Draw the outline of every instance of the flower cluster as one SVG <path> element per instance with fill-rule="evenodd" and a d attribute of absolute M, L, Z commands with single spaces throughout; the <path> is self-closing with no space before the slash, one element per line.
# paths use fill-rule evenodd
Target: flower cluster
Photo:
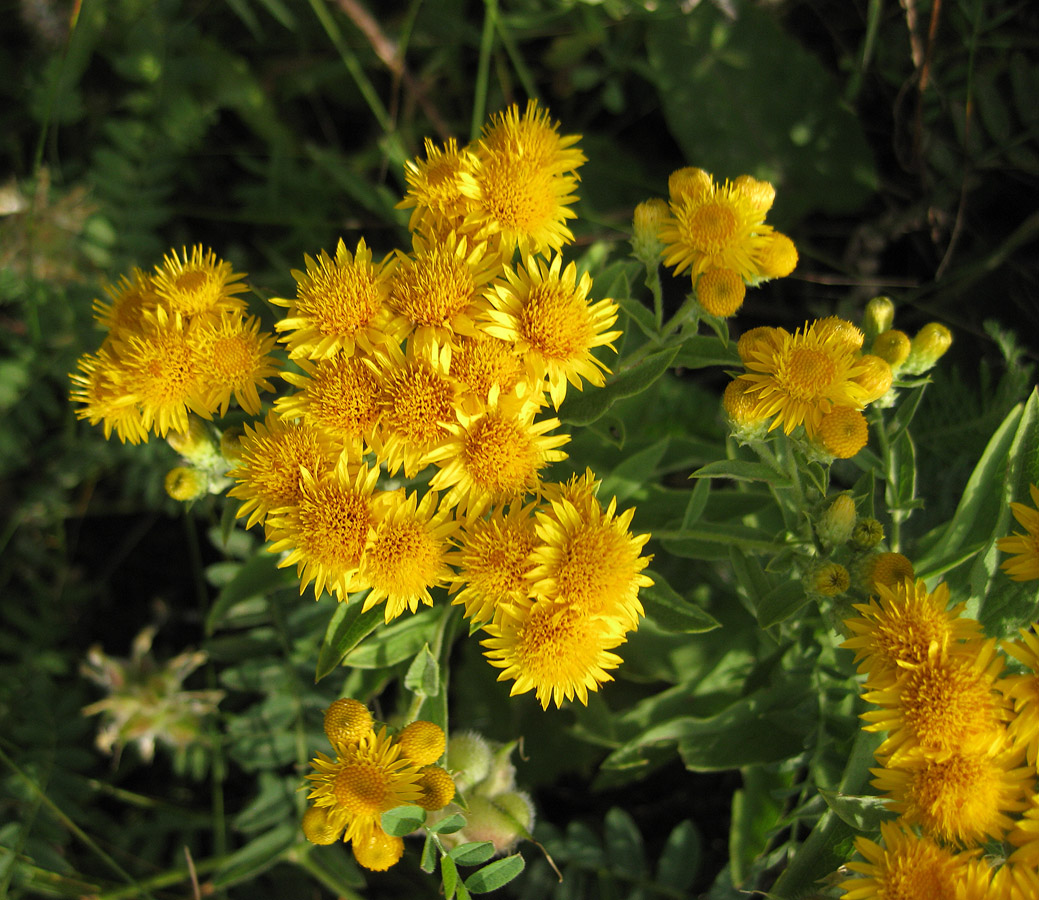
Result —
<path fill-rule="evenodd" d="M 331 844 L 341 839 L 350 843 L 357 863 L 370 870 L 383 871 L 397 863 L 403 854 L 403 839 L 386 833 L 381 827 L 381 814 L 398 806 L 412 804 L 428 810 L 440 810 L 453 800 L 456 785 L 447 770 L 435 764 L 445 752 L 445 732 L 432 722 L 417 720 L 392 735 L 384 725 L 376 732 L 370 711 L 358 701 L 346 698 L 335 701 L 325 712 L 324 730 L 334 750 L 334 758 L 320 752 L 311 763 L 314 772 L 306 777 L 311 785 L 308 799 L 314 801 L 304 815 L 302 826 L 306 838 L 316 844 Z"/>
<path fill-rule="evenodd" d="M 1025 529 L 1025 533 L 1016 532 L 1012 535 L 997 540 L 996 545 L 999 550 L 1013 555 L 1002 563 L 1001 567 L 1013 581 L 1027 581 L 1039 579 L 1039 508 L 1039 485 L 1030 485 L 1031 507 L 1019 502 L 1012 503 L 1011 508 L 1014 518 Z"/>
<path fill-rule="evenodd" d="M 842 883 L 845 899 L 923 895 L 924 886 L 936 896 L 954 896 L 968 900 L 1025 900 L 1039 895 L 1039 785 L 1036 766 L 1039 755 L 1039 642 L 1032 630 L 1022 630 L 1020 640 L 1001 642 L 983 636 L 979 622 L 964 616 L 965 603 L 949 606 L 949 591 L 944 584 L 929 592 L 923 581 L 906 578 L 891 586 L 878 585 L 870 601 L 854 606 L 859 615 L 844 622 L 852 636 L 842 646 L 855 651 L 860 674 L 865 674 L 864 697 L 874 708 L 863 714 L 866 729 L 887 734 L 875 754 L 881 767 L 871 770 L 897 820 L 881 825 L 882 846 L 860 837 L 855 846 L 866 861 L 848 864 L 859 875 Z M 1000 867 L 977 848 L 989 840 L 1006 840 L 1016 848 Z M 1007 656 L 1021 664 L 1019 674 L 1006 674 Z"/>
<path fill-rule="evenodd" d="M 218 260 L 212 252 L 198 246 L 169 254 L 151 275 L 137 269 L 107 289 L 109 301 L 95 301 L 95 318 L 107 333 L 97 353 L 82 355 L 73 378 L 72 399 L 82 404 L 75 413 L 93 424 L 102 424 L 107 438 L 114 432 L 124 442 L 137 443 L 147 440 L 151 432 L 163 438 L 169 431 L 188 432 L 191 411 L 207 419 L 225 414 L 233 396 L 241 407 L 253 415 L 260 411 L 259 390 L 272 391 L 270 380 L 277 370 L 269 354 L 275 344 L 274 337 L 261 332 L 257 318 L 246 315 L 246 304 L 238 295 L 247 289 L 229 263 Z"/>
<path fill-rule="evenodd" d="M 789 275 L 797 265 L 797 251 L 791 239 L 764 222 L 775 198 L 775 190 L 770 183 L 743 174 L 733 181 L 716 182 L 712 175 L 699 168 L 687 167 L 673 172 L 669 179 L 669 203 L 657 213 L 656 236 L 662 246 L 660 252 L 665 264 L 672 267 L 676 276 L 689 271 L 698 303 L 710 315 L 728 317 L 736 313 L 744 301 L 746 286 Z M 644 217 L 651 211 L 651 207 L 643 210 Z"/>

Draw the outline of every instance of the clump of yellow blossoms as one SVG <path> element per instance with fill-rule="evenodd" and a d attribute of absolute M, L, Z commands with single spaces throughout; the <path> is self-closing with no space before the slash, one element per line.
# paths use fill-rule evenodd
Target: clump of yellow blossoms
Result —
<path fill-rule="evenodd" d="M 356 862 L 373 871 L 384 871 L 399 861 L 403 853 L 403 839 L 386 833 L 381 826 L 381 814 L 400 805 L 416 805 L 428 810 L 440 810 L 454 798 L 455 784 L 448 772 L 435 764 L 444 753 L 446 742 L 444 732 L 432 722 L 418 720 L 392 735 L 384 725 L 376 731 L 368 709 L 358 701 L 346 697 L 335 702 L 325 712 L 324 729 L 333 749 L 333 757 L 320 752 L 311 764 L 309 800 L 314 802 L 304 815 L 302 826 L 305 836 L 315 844 L 330 844 L 340 840 L 351 843 Z"/>
<path fill-rule="evenodd" d="M 186 458 L 166 482 L 171 496 L 187 500 L 230 486 L 248 527 L 262 525 L 270 551 L 299 574 L 300 590 L 334 594 L 341 602 L 362 592 L 364 612 L 381 605 L 386 622 L 432 604 L 436 589 L 449 589 L 475 629 L 484 628 L 486 655 L 518 693 L 534 690 L 543 707 L 575 698 L 584 703 L 621 660 L 613 651 L 639 623 L 648 535 L 630 535 L 632 511 L 618 512 L 615 501 L 600 505 L 592 473 L 560 485 L 544 480 L 547 467 L 566 458 L 557 410 L 570 390 L 603 385 L 609 370 L 600 356 L 618 339 L 616 302 L 592 297 L 592 278 L 564 258 L 583 152 L 535 102 L 498 113 L 470 145 L 426 143 L 425 157 L 406 164 L 407 192 L 399 207 L 410 210 L 411 246 L 379 257 L 363 239 L 304 257 L 304 268 L 292 271 L 296 296 L 271 300 L 286 311 L 270 338 L 244 312 L 242 276 L 201 248 L 169 257 L 152 277 L 138 272 L 111 292 L 112 304 L 98 304 L 98 317 L 111 331 L 98 353 L 82 359 L 73 392 L 81 416 L 132 442 L 154 433 L 169 437 Z M 214 455 L 189 457 L 183 447 L 216 440 L 188 414 L 224 415 L 233 394 L 246 413 L 261 415 L 258 389 L 268 390 L 275 367 L 268 354 L 280 342 L 289 359 L 281 377 L 290 391 Z"/>
<path fill-rule="evenodd" d="M 881 824 L 882 846 L 860 836 L 855 849 L 866 861 L 847 865 L 857 875 L 842 882 L 844 900 L 905 896 L 954 896 L 968 900 L 1028 900 L 1039 890 L 1039 784 L 1035 767 L 1039 749 L 1039 644 L 1034 633 L 1039 623 L 1021 631 L 1021 641 L 985 640 L 978 622 L 963 615 L 966 603 L 949 606 L 949 590 L 942 584 L 930 592 L 922 581 L 909 578 L 890 585 L 876 585 L 873 600 L 855 607 L 860 616 L 844 621 L 852 637 L 842 646 L 855 650 L 860 673 L 865 674 L 864 697 L 874 708 L 863 714 L 866 729 L 888 733 L 878 749 L 874 783 L 899 819 Z M 980 846 L 992 841 L 1006 841 L 1015 849 L 1003 860 L 980 856 Z M 1006 655 L 1021 663 L 1021 674 L 1005 674 Z"/>

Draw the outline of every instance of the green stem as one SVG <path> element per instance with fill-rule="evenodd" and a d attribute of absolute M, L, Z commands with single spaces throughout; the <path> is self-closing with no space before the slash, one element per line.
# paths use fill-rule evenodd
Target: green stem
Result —
<path fill-rule="evenodd" d="M 171 886 L 189 881 L 191 877 L 191 871 L 186 867 L 180 868 L 174 868 L 156 874 L 142 881 L 135 888 L 123 887 L 92 895 L 94 900 L 132 900 L 138 895 L 134 891 L 144 889 L 163 889 Z M 228 862 L 230 855 L 211 857 L 194 863 L 194 870 L 197 875 L 203 875 L 218 870 Z"/>
<path fill-rule="evenodd" d="M 660 276 L 660 266 L 655 262 L 651 265 L 646 265 L 646 275 L 645 284 L 652 294 L 655 319 L 658 332 L 662 329 L 663 321 L 663 305 L 662 288 Z"/>
<path fill-rule="evenodd" d="M 291 675 L 290 688 L 292 695 L 295 716 L 294 723 L 297 767 L 301 770 L 306 770 L 308 765 L 308 757 L 303 710 L 303 704 L 296 672 L 288 665 L 292 657 L 292 647 L 289 638 L 279 597 L 279 593 L 276 589 L 268 594 L 268 604 L 286 663 Z"/>
<path fill-rule="evenodd" d="M 493 49 L 497 15 L 497 0 L 484 0 L 485 9 L 473 103 L 473 111 L 470 130 L 470 139 L 475 141 L 478 137 L 485 119 L 488 90 L 490 62 Z"/>

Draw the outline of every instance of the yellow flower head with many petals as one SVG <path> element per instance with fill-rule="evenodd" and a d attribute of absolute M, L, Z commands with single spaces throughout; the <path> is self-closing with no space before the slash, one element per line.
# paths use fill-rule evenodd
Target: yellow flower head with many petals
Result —
<path fill-rule="evenodd" d="M 1011 536 L 998 539 L 996 545 L 1000 552 L 1014 554 L 1000 565 L 1013 581 L 1026 581 L 1039 579 L 1039 508 L 1039 485 L 1030 485 L 1032 507 L 1016 502 L 1010 504 L 1015 520 L 1025 529 L 1024 533 L 1016 532 Z"/>
<path fill-rule="evenodd" d="M 246 304 L 235 295 L 248 289 L 239 280 L 245 276 L 234 272 L 230 263 L 219 260 L 211 250 L 203 250 L 202 245 L 195 245 L 189 254 L 185 247 L 179 256 L 175 251 L 165 256 L 163 264 L 156 267 L 152 282 L 152 288 L 162 304 L 172 313 L 187 317 L 191 317 L 228 310 L 243 312 Z"/>

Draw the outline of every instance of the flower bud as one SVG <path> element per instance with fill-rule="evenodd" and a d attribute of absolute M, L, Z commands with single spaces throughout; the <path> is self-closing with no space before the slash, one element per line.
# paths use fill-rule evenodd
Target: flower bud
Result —
<path fill-rule="evenodd" d="M 906 579 L 915 579 L 915 573 L 911 561 L 902 554 L 890 552 L 868 554 L 856 567 L 856 582 L 864 589 L 870 592 L 875 592 L 879 586 L 893 587 Z"/>
<path fill-rule="evenodd" d="M 806 586 L 809 592 L 826 597 L 834 597 L 844 593 L 849 588 L 851 579 L 847 569 L 842 565 L 831 562 L 820 565 L 810 572 Z"/>
<path fill-rule="evenodd" d="M 883 296 L 878 296 L 868 302 L 863 317 L 863 329 L 868 341 L 874 340 L 877 335 L 891 329 L 894 319 L 894 305 L 890 298 Z"/>
<path fill-rule="evenodd" d="M 220 440 L 220 454 L 229 466 L 240 460 L 242 456 L 241 440 L 244 434 L 244 428 L 240 426 L 233 426 L 226 429 L 221 433 Z"/>
<path fill-rule="evenodd" d="M 415 802 L 423 808 L 429 811 L 434 811 L 442 809 L 452 801 L 456 792 L 456 786 L 449 773 L 439 766 L 427 765 L 420 769 L 420 778 L 417 784 L 423 795 Z"/>
<path fill-rule="evenodd" d="M 497 854 L 506 853 L 524 836 L 526 829 L 513 815 L 495 804 L 492 800 L 483 795 L 474 795 L 468 799 L 467 823 L 465 830 L 467 839 L 474 842 L 487 841 L 492 843 Z"/>
<path fill-rule="evenodd" d="M 738 378 L 730 382 L 723 393 L 722 404 L 733 434 L 739 441 L 758 440 L 763 438 L 767 431 L 767 417 L 762 415 L 757 409 L 758 405 L 754 395 L 747 393 L 748 382 Z"/>
<path fill-rule="evenodd" d="M 632 248 L 634 256 L 645 265 L 655 267 L 659 262 L 659 258 L 664 246 L 658 237 L 661 223 L 671 215 L 667 201 L 661 198 L 654 198 L 638 204 L 634 210 Z"/>
<path fill-rule="evenodd" d="M 887 361 L 879 355 L 865 354 L 858 361 L 857 365 L 862 370 L 855 376 L 854 381 L 867 392 L 862 401 L 866 404 L 873 403 L 885 395 L 891 388 L 893 381 L 893 375 L 892 368 Z"/>
<path fill-rule="evenodd" d="M 759 352 L 769 353 L 779 348 L 784 330 L 769 326 L 757 326 L 742 334 L 737 343 L 737 353 L 745 364 L 754 352 Z"/>
<path fill-rule="evenodd" d="M 923 326 L 911 341 L 911 347 L 909 355 L 904 364 L 904 370 L 907 374 L 914 375 L 925 372 L 934 366 L 939 358 L 951 347 L 952 337 L 951 331 L 942 324 L 934 322 Z"/>
<path fill-rule="evenodd" d="M 866 445 L 868 438 L 868 426 L 864 415 L 859 411 L 850 407 L 836 406 L 821 417 L 815 441 L 831 456 L 841 459 L 848 459 L 854 456 Z"/>
<path fill-rule="evenodd" d="M 371 714 L 365 705 L 354 699 L 348 698 L 341 698 L 332 703 L 325 712 L 323 728 L 331 744 L 356 744 L 372 730 L 373 722 Z"/>
<path fill-rule="evenodd" d="M 911 344 L 909 337 L 902 331 L 895 329 L 889 329 L 877 335 L 873 341 L 871 350 L 873 354 L 885 360 L 894 372 L 899 371 L 909 355 Z"/>
<path fill-rule="evenodd" d="M 439 726 L 432 722 L 421 720 L 417 720 L 406 726 L 397 736 L 397 740 L 401 748 L 401 755 L 409 759 L 417 766 L 426 766 L 436 762 L 444 753 L 446 742 L 445 734 Z"/>
<path fill-rule="evenodd" d="M 669 195 L 672 202 L 676 204 L 686 201 L 699 202 L 714 189 L 712 176 L 704 170 L 696 167 L 683 167 L 671 173 L 668 182 Z"/>
<path fill-rule="evenodd" d="M 359 865 L 372 871 L 386 871 L 400 860 L 404 851 L 403 840 L 399 837 L 386 834 L 379 825 L 372 825 L 370 829 L 364 831 L 353 838 L 351 846 L 355 859 Z"/>
<path fill-rule="evenodd" d="M 493 755 L 486 739 L 476 732 L 471 731 L 451 736 L 447 750 L 447 763 L 455 774 L 455 782 L 458 790 L 465 791 L 483 780 L 490 771 Z"/>
<path fill-rule="evenodd" d="M 702 273 L 696 284 L 696 293 L 699 304 L 709 314 L 723 319 L 735 314 L 742 305 L 746 294 L 746 286 L 739 273 L 731 269 L 711 268 Z"/>
<path fill-rule="evenodd" d="M 740 196 L 744 198 L 763 219 L 773 204 L 776 194 L 774 186 L 770 182 L 758 180 L 749 175 L 740 175 L 731 183 Z"/>
<path fill-rule="evenodd" d="M 343 828 L 335 828 L 329 824 L 326 809 L 319 807 L 309 807 L 304 814 L 302 821 L 302 829 L 305 837 L 312 843 L 319 845 L 329 845 L 336 842 L 342 834 Z"/>
<path fill-rule="evenodd" d="M 820 517 L 816 527 L 816 531 L 821 541 L 830 546 L 837 546 L 842 545 L 850 539 L 856 522 L 856 514 L 855 503 L 851 495 L 844 493 L 837 496 L 826 510 Z"/>
<path fill-rule="evenodd" d="M 167 443 L 185 459 L 197 466 L 206 467 L 218 454 L 216 444 L 212 436 L 210 426 L 195 416 L 189 416 L 188 421 L 188 428 L 186 432 L 169 430 L 166 435 Z"/>
<path fill-rule="evenodd" d="M 817 336 L 821 339 L 832 340 L 840 343 L 844 349 L 851 351 L 859 351 L 863 347 L 864 339 L 863 332 L 851 322 L 837 316 L 831 316 L 814 321 L 814 329 Z"/>
<path fill-rule="evenodd" d="M 535 808 L 531 796 L 525 792 L 519 791 L 510 791 L 498 795 L 493 798 L 493 803 L 516 821 L 525 831 L 525 837 L 530 835 L 533 830 L 536 816 Z"/>
<path fill-rule="evenodd" d="M 164 484 L 166 492 L 172 499 L 183 502 L 195 500 L 207 493 L 208 487 L 208 479 L 205 474 L 194 468 L 180 467 L 175 467 L 167 473 Z"/>
<path fill-rule="evenodd" d="M 786 235 L 779 232 L 772 232 L 767 235 L 763 235 L 758 249 L 754 256 L 758 272 L 758 277 L 754 282 L 784 277 L 790 275 L 796 267 L 798 260 L 798 254 L 794 242 Z"/>

